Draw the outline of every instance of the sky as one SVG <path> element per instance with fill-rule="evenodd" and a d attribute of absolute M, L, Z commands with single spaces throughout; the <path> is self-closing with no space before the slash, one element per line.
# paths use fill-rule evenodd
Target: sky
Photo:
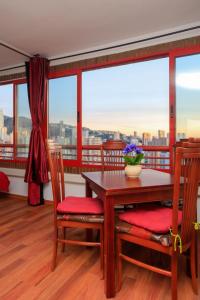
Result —
<path fill-rule="evenodd" d="M 7 84 L 9 85 L 4 85 L 0 86 L 0 109 L 3 109 L 4 115 L 11 116 L 9 117 L 13 116 L 13 85 L 11 84 Z M 18 97 L 18 105 L 17 109 L 19 113 L 20 116 L 30 117 L 30 113 L 28 101 L 27 89 L 27 85 L 25 84 L 19 84 L 17 89 Z"/>
<path fill-rule="evenodd" d="M 7 85 L 4 85 L 0 86 L 0 109 L 4 109 L 3 110 L 4 115 L 11 116 L 13 116 L 13 85 L 11 84 Z"/>
<path fill-rule="evenodd" d="M 18 101 L 17 109 L 19 117 L 20 116 L 21 116 L 25 117 L 30 118 L 30 112 L 28 100 L 27 85 L 28 84 L 20 84 L 16 87 L 18 87 L 17 91 L 18 95 L 17 97 Z"/>
<path fill-rule="evenodd" d="M 176 92 L 176 102 L 177 118 L 176 122 L 177 132 L 185 132 L 188 137 L 200 137 L 200 54 L 195 55 L 191 55 L 185 57 L 177 58 L 176 63 L 176 81 L 177 85 Z"/>
<path fill-rule="evenodd" d="M 53 79 L 49 80 L 49 122 L 51 123 L 58 122 L 62 120 L 64 121 L 64 123 L 76 126 L 77 108 L 77 101 L 76 103 L 77 95 L 77 77 L 75 76 L 67 76 L 69 77 L 64 77 L 56 79 Z"/>
<path fill-rule="evenodd" d="M 150 132 L 157 135 L 157 130 L 161 129 L 169 132 L 169 58 L 163 58 L 154 60 L 129 64 L 125 65 L 84 72 L 82 81 L 83 91 L 83 126 L 98 129 L 119 131 L 126 134 L 132 134 L 136 130 L 140 135 L 143 132 Z"/>

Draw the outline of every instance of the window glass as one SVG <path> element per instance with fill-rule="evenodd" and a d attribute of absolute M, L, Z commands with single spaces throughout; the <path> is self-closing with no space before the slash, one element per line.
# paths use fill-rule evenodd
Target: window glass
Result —
<path fill-rule="evenodd" d="M 8 84 L 6 85 L 1 85 L 0 88 L 0 159 L 12 159 L 13 157 L 13 147 L 9 147 L 5 145 L 11 144 L 12 146 L 13 142 L 13 86 L 12 84 Z"/>
<path fill-rule="evenodd" d="M 200 54 L 194 54 L 196 55 L 191 55 L 177 58 L 176 61 L 176 139 L 179 140 L 183 138 L 194 137 L 200 137 Z"/>
<path fill-rule="evenodd" d="M 17 96 L 17 156 L 20 157 L 27 157 L 28 155 L 28 151 L 30 136 L 32 125 L 29 106 L 28 97 L 27 84 L 19 84 L 16 86 Z"/>
<path fill-rule="evenodd" d="M 12 83 L 7 85 L 1 85 L 0 88 L 0 144 L 12 144 L 13 142 L 13 87 Z"/>
<path fill-rule="evenodd" d="M 163 58 L 154 60 L 129 64 L 120 66 L 105 68 L 84 72 L 82 85 L 83 91 L 82 103 L 83 107 L 83 129 L 82 133 L 83 139 L 83 144 L 88 145 L 93 144 L 100 144 L 108 139 L 121 139 L 128 143 L 134 143 L 146 145 L 169 145 L 169 62 L 168 58 Z"/>
<path fill-rule="evenodd" d="M 76 159 L 77 155 L 77 92 L 77 76 L 68 76 L 49 80 L 49 123 L 48 134 L 49 138 L 54 140 L 58 143 L 62 145 L 63 149 L 63 154 L 65 159 Z"/>
<path fill-rule="evenodd" d="M 120 139 L 128 143 L 134 143 L 138 145 L 151 146 L 169 146 L 169 58 L 163 58 L 112 67 L 83 72 L 82 87 L 82 139 L 83 145 L 89 145 L 82 150 L 83 163 L 90 164 L 98 164 L 101 162 L 100 151 L 93 146 L 98 145 L 109 139 Z M 150 167 L 169 168 L 169 152 L 153 151 L 151 152 L 146 152 L 144 162 Z"/>

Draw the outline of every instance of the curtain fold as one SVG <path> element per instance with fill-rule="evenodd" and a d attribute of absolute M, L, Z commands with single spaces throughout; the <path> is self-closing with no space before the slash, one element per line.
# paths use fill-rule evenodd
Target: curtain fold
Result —
<path fill-rule="evenodd" d="M 43 135 L 42 132 L 42 127 L 44 120 L 46 108 L 47 86 L 48 73 L 49 63 L 47 59 L 37 56 L 32 58 L 26 64 L 26 68 L 27 80 L 28 92 L 29 104 L 32 122 L 32 129 L 30 139 L 29 148 L 29 152 L 24 181 L 29 183 L 28 190 L 28 203 L 31 205 L 38 205 L 43 204 L 43 183 L 47 183 L 49 181 L 48 176 L 48 172 L 47 159 Z"/>

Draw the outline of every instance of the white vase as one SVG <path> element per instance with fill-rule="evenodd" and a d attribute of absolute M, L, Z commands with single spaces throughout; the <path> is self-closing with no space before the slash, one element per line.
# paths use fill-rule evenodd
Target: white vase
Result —
<path fill-rule="evenodd" d="M 128 177 L 132 177 L 134 178 L 139 177 L 140 173 L 141 173 L 142 167 L 141 165 L 127 165 L 125 168 L 125 173 Z"/>

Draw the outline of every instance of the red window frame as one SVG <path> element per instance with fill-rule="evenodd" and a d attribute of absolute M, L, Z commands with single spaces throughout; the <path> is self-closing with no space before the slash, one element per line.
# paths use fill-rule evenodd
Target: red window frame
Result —
<path fill-rule="evenodd" d="M 27 83 L 26 79 L 14 79 L 16 80 L 11 80 L 3 82 L 0 85 L 7 85 L 12 84 L 13 86 L 13 144 L 6 144 L 6 148 L 7 147 L 13 148 L 13 159 L 0 159 L 0 161 L 5 162 L 24 162 L 28 159 L 24 158 L 18 158 L 16 148 L 17 150 L 17 85 L 25 83 Z M 2 145 L 5 146 L 5 144 Z M 2 143 L 0 146 L 1 147 Z"/>
<path fill-rule="evenodd" d="M 184 49 L 180 48 L 174 49 L 169 52 L 170 70 L 169 68 L 170 80 L 169 88 L 170 96 L 170 117 L 169 115 L 170 121 L 170 161 L 171 171 L 173 168 L 174 163 L 173 158 L 173 145 L 175 144 L 176 140 L 176 87 L 175 83 L 176 67 L 176 58 L 200 53 L 200 45 L 197 46 L 185 48 Z"/>
<path fill-rule="evenodd" d="M 81 117 L 82 119 L 81 108 L 81 99 L 82 83 L 81 72 L 78 68 L 78 70 L 66 70 L 51 72 L 48 77 L 48 80 L 53 79 L 71 76 L 77 76 L 77 159 L 75 160 L 64 160 L 64 165 L 67 166 L 71 167 L 72 166 L 77 167 L 81 165 L 81 149 L 82 139 L 81 128 L 82 122 Z M 47 114 L 47 128 L 46 135 L 48 138 L 48 111 Z M 48 102 L 47 104 L 47 111 L 48 109 Z"/>
<path fill-rule="evenodd" d="M 68 70 L 54 71 L 49 73 L 48 79 L 53 79 L 61 77 L 76 75 L 77 77 L 77 160 L 66 160 L 64 163 L 66 166 L 85 167 L 83 168 L 92 167 L 92 165 L 87 165 L 82 163 L 82 150 L 86 148 L 86 146 L 82 145 L 82 72 L 92 70 L 109 67 L 116 66 L 137 62 L 139 62 L 167 57 L 169 58 L 169 133 L 170 135 L 169 146 L 154 146 L 158 150 L 169 151 L 170 155 L 170 172 L 173 167 L 173 145 L 175 144 L 176 124 L 176 113 L 175 106 L 176 102 L 175 95 L 175 61 L 177 57 L 185 56 L 200 53 L 200 46 L 192 46 L 194 47 L 180 48 L 174 49 L 167 51 L 163 51 L 159 52 L 149 55 L 144 55 L 137 57 L 130 57 L 121 59 L 117 59 L 112 61 L 103 63 L 99 63 L 88 66 L 75 69 Z M 12 160 L 5 160 L 10 161 L 21 162 L 26 161 L 26 158 L 20 158 L 20 159 L 16 157 L 16 123 L 16 85 L 22 83 L 26 83 L 26 79 L 19 79 L 17 80 L 12 80 L 1 83 L 1 85 L 6 84 L 13 84 L 13 108 L 14 116 L 13 114 L 14 129 L 13 136 L 14 134 L 13 144 L 14 152 L 14 156 Z M 48 135 L 48 115 L 43 126 L 43 131 L 45 139 Z M 144 150 L 150 150 L 149 146 L 144 147 Z M 48 108 L 48 99 L 47 101 L 47 110 Z M 1 161 L 6 161 L 2 159 Z"/>
<path fill-rule="evenodd" d="M 104 68 L 108 68 L 110 67 L 123 65 L 132 63 L 148 61 L 149 60 L 157 59 L 162 58 L 169 57 L 169 51 L 163 51 L 161 52 L 149 55 L 145 55 L 136 57 L 132 57 L 114 60 L 110 62 L 93 64 L 93 65 L 80 68 L 81 72 L 88 71 Z M 169 142 L 169 146 L 155 146 L 156 150 L 159 151 L 169 151 L 170 154 L 170 148 L 171 146 Z M 100 146 L 88 146 L 82 145 L 82 150 L 85 149 L 100 149 Z M 82 159 L 81 162 L 81 167 L 94 167 L 98 168 L 98 166 L 89 164 L 91 165 L 82 164 Z M 150 150 L 155 147 L 150 146 L 142 146 L 143 149 L 147 151 L 152 151 Z M 170 157 L 170 163 L 169 170 L 160 169 L 164 171 L 170 172 L 168 171 L 171 170 L 172 161 L 171 163 L 171 154 Z"/>

